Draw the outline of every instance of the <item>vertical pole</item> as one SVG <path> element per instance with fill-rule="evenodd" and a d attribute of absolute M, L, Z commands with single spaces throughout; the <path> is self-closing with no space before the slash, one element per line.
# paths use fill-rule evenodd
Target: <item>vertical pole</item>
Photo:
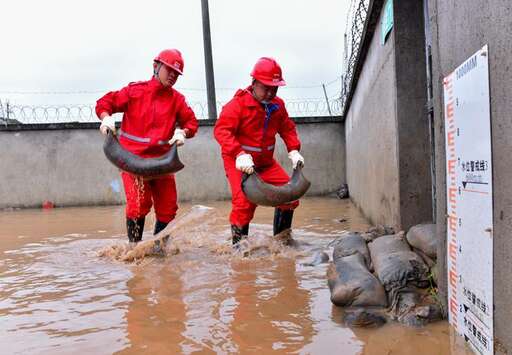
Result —
<path fill-rule="evenodd" d="M 432 71 L 432 36 L 430 26 L 430 21 L 428 9 L 428 0 L 424 0 L 423 3 L 424 25 L 425 41 L 426 67 L 427 89 L 426 87 L 427 95 L 427 115 L 429 135 L 430 145 L 430 160 L 432 199 L 432 217 L 433 223 L 436 223 L 437 216 L 436 177 L 435 154 L 436 149 L 435 146 L 435 136 L 434 117 L 433 96 Z"/>
<path fill-rule="evenodd" d="M 207 88 L 208 110 L 208 119 L 217 119 L 216 100 L 214 78 L 213 68 L 212 51 L 211 43 L 210 26 L 209 17 L 208 0 L 201 0 L 202 13 L 203 35 L 204 48 L 205 64 L 205 68 Z"/>
<path fill-rule="evenodd" d="M 332 114 L 329 103 L 328 97 L 326 91 L 325 85 L 323 83 L 322 85 L 323 89 L 327 105 L 328 111 L 330 116 L 332 116 Z"/>

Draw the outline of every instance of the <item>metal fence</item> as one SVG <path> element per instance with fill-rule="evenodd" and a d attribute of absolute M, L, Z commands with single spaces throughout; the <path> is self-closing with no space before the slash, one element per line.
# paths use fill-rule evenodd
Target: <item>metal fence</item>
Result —
<path fill-rule="evenodd" d="M 98 122 L 93 105 L 26 105 L 12 104 L 8 101 L 0 100 L 0 124 L 4 125 L 15 124 L 53 123 L 76 122 Z M 290 116 L 295 117 L 326 116 L 340 116 L 342 107 L 339 97 L 326 98 L 294 99 L 286 100 L 286 107 Z M 198 119 L 208 119 L 208 106 L 206 102 L 190 102 L 189 104 L 194 111 Z M 217 107 L 219 113 L 224 104 L 224 102 L 217 102 Z"/>
<path fill-rule="evenodd" d="M 344 39 L 343 71 L 342 78 L 342 83 L 340 103 L 341 112 L 343 113 L 346 105 L 351 88 L 358 56 L 359 55 L 362 38 L 368 12 L 370 0 L 352 0 L 347 17 Z"/>

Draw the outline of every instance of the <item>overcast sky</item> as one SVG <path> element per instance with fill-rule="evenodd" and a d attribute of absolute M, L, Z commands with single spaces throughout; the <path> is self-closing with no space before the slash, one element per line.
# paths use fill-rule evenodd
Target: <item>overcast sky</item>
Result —
<path fill-rule="evenodd" d="M 150 79 L 152 72 L 152 60 L 159 51 L 165 48 L 177 48 L 182 52 L 185 62 L 184 74 L 175 86 L 191 101 L 206 101 L 201 5 L 201 0 L 173 1 L 88 0 L 84 1 L 47 0 L 43 1 L 2 0 L 0 28 L 1 37 L 0 74 L 0 100 L 8 99 L 16 104 L 91 104 L 106 91 L 118 89 L 130 82 Z M 256 1 L 210 0 L 209 5 L 215 80 L 218 101 L 226 101 L 233 96 L 234 88 L 244 87 L 250 83 L 249 74 L 254 63 L 260 56 L 272 56 L 281 64 L 288 87 L 279 90 L 279 96 L 286 99 L 323 97 L 321 83 L 331 83 L 327 88 L 329 97 L 339 94 L 342 65 L 343 35 L 350 0 L 262 0 Z M 21 94 L 12 92 L 56 92 L 74 92 L 70 94 Z"/>

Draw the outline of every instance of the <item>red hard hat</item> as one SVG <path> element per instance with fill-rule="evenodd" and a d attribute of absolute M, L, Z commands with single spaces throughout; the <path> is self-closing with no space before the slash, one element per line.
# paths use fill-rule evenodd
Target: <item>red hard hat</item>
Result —
<path fill-rule="evenodd" d="M 273 58 L 267 57 L 261 57 L 256 63 L 251 73 L 251 76 L 265 85 L 272 86 L 282 86 L 287 85 L 282 76 L 282 72 L 281 68 L 277 62 Z"/>
<path fill-rule="evenodd" d="M 163 63 L 164 64 L 176 71 L 180 74 L 183 74 L 184 62 L 180 51 L 176 49 L 167 49 L 162 51 L 155 57 L 154 61 Z"/>

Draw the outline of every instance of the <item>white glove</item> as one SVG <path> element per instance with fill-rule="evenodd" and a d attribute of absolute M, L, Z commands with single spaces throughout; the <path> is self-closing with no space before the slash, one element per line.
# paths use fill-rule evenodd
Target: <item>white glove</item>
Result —
<path fill-rule="evenodd" d="M 292 165 L 294 170 L 296 168 L 299 162 L 303 165 L 302 166 L 304 165 L 304 159 L 302 155 L 296 150 L 293 150 L 288 153 L 288 157 L 292 160 Z"/>
<path fill-rule="evenodd" d="M 105 116 L 102 120 L 102 122 L 100 126 L 100 131 L 103 135 L 107 135 L 108 130 L 111 130 L 115 135 L 116 130 L 115 125 L 115 118 L 111 116 Z"/>
<path fill-rule="evenodd" d="M 177 128 L 176 128 L 173 136 L 169 141 L 170 146 L 176 142 L 177 146 L 179 146 L 184 145 L 186 136 L 185 130 Z"/>
<path fill-rule="evenodd" d="M 238 155 L 236 159 L 236 163 L 235 164 L 237 169 L 242 171 L 243 172 L 248 174 L 252 174 L 254 171 L 254 163 L 251 155 L 246 153 L 241 153 L 243 154 Z"/>

